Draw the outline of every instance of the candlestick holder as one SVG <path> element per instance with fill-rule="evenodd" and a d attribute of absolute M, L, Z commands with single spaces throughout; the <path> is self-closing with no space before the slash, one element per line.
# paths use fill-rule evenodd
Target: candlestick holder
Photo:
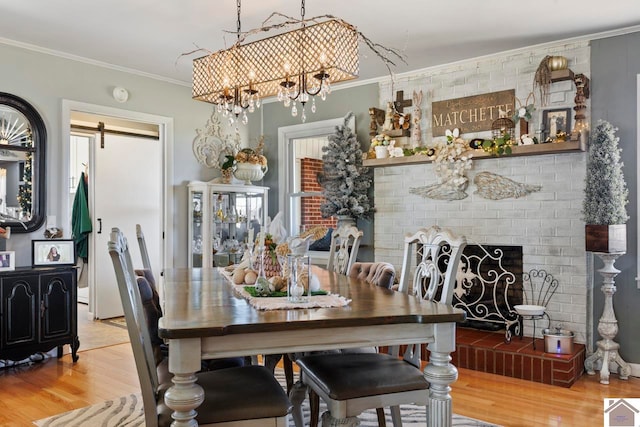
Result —
<path fill-rule="evenodd" d="M 619 347 L 621 346 L 612 339 L 618 334 L 618 325 L 613 306 L 613 296 L 616 291 L 614 279 L 620 271 L 614 267 L 615 260 L 625 252 L 615 253 L 606 253 L 594 252 L 604 263 L 604 267 L 597 271 L 603 276 L 603 284 L 601 289 L 605 296 L 603 312 L 598 324 L 598 331 L 603 339 L 597 342 L 597 350 L 585 359 L 585 368 L 588 375 L 595 375 L 594 367 L 597 361 L 602 360 L 602 365 L 600 371 L 600 383 L 605 384 L 609 384 L 610 371 L 610 365 L 617 364 L 619 368 L 619 378 L 623 380 L 627 380 L 631 372 L 631 367 L 623 360 L 619 354 Z"/>

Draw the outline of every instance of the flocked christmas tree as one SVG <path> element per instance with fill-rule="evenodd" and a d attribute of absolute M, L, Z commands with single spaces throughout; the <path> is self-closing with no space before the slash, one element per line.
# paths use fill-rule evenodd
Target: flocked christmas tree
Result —
<path fill-rule="evenodd" d="M 622 169 L 621 150 L 618 146 L 619 139 L 615 134 L 617 128 L 613 127 L 609 122 L 601 120 L 596 126 L 589 149 L 585 182 L 585 197 L 583 205 L 583 218 L 586 224 L 603 225 L 625 224 L 628 218 L 625 207 L 628 202 L 628 193 Z"/>
<path fill-rule="evenodd" d="M 373 209 L 368 196 L 368 190 L 371 184 L 371 178 L 366 168 L 362 166 L 363 154 L 356 136 L 348 125 L 348 123 L 354 115 L 350 112 L 344 119 L 344 124 L 336 127 L 336 132 L 328 137 L 329 141 L 328 145 L 322 148 L 323 152 L 323 171 L 319 176 L 319 181 L 323 188 L 323 195 L 325 199 L 320 208 L 323 217 L 339 216 L 343 215 L 355 218 L 367 218 L 371 216 Z"/>
<path fill-rule="evenodd" d="M 22 178 L 23 182 L 19 187 L 19 192 L 17 198 L 22 211 L 22 218 L 29 219 L 31 215 L 32 203 L 32 151 L 27 151 L 25 156 L 23 176 Z M 31 132 L 28 130 L 26 141 L 23 145 L 29 148 L 33 148 L 33 142 Z"/>

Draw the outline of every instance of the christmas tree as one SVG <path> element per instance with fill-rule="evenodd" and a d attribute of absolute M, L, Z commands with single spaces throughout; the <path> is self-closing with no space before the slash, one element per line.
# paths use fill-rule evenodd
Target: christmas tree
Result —
<path fill-rule="evenodd" d="M 323 217 L 327 217 L 345 215 L 354 218 L 369 218 L 373 212 L 373 208 L 370 203 L 368 195 L 368 190 L 371 185 L 371 178 L 366 168 L 362 167 L 363 154 L 356 136 L 353 131 L 349 128 L 348 123 L 354 115 L 350 112 L 345 118 L 343 126 L 336 126 L 336 132 L 328 137 L 329 143 L 323 147 L 323 171 L 319 176 L 319 181 L 323 188 L 323 195 L 325 199 L 320 208 Z"/>
<path fill-rule="evenodd" d="M 585 182 L 585 197 L 583 205 L 583 216 L 586 224 L 603 225 L 625 224 L 628 218 L 625 207 L 628 202 L 628 193 L 622 169 L 621 150 L 618 146 L 619 138 L 615 136 L 616 129 L 609 122 L 600 120 L 597 125 L 589 149 Z"/>
<path fill-rule="evenodd" d="M 19 192 L 17 198 L 22 211 L 22 217 L 27 219 L 31 217 L 32 201 L 32 151 L 27 151 L 25 156 L 24 169 L 22 178 L 23 182 L 19 187 Z M 30 130 L 27 133 L 27 138 L 24 146 L 31 148 L 33 144 L 32 136 Z"/>

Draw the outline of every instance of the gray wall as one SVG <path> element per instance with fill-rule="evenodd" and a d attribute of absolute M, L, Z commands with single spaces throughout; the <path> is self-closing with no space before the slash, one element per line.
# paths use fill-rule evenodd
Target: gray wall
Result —
<path fill-rule="evenodd" d="M 62 175 L 59 171 L 63 163 L 62 148 L 68 141 L 61 141 L 62 100 L 66 99 L 98 105 L 174 118 L 174 175 L 171 181 L 174 187 L 175 199 L 167 202 L 174 213 L 173 229 L 167 230 L 175 236 L 175 266 L 186 266 L 187 232 L 186 182 L 197 179 L 206 180 L 213 178 L 214 172 L 199 165 L 192 154 L 191 145 L 196 129 L 204 126 L 213 109 L 210 105 L 192 100 L 190 87 L 92 65 L 7 45 L 0 44 L 0 53 L 4 66 L 0 68 L 0 91 L 17 95 L 33 105 L 43 118 L 47 131 L 47 150 L 46 154 L 47 182 L 46 215 L 56 215 L 58 226 L 66 225 L 66 219 L 61 218 L 62 196 L 67 187 L 62 181 Z M 6 249 L 16 251 L 16 266 L 31 265 L 31 239 L 43 239 L 44 228 L 28 235 L 12 234 Z M 123 104 L 116 102 L 111 95 L 114 86 L 122 86 L 130 91 L 129 101 Z M 178 66 L 191 67 L 190 61 L 186 60 Z M 70 236 L 70 230 L 64 229 L 65 237 Z"/>
<path fill-rule="evenodd" d="M 629 190 L 629 203 L 626 209 L 630 217 L 627 223 L 627 253 L 616 261 L 615 267 L 622 271 L 615 279 L 617 290 L 613 300 L 619 327 L 619 332 L 615 340 L 621 344 L 620 354 L 627 362 L 640 363 L 640 341 L 638 337 L 638 307 L 640 307 L 640 291 L 636 286 L 638 246 L 637 235 L 638 231 L 637 144 L 637 76 L 640 72 L 640 32 L 621 36 L 592 41 L 591 63 L 592 105 L 591 118 L 592 128 L 599 119 L 606 119 L 619 129 L 617 133 L 624 161 L 624 174 Z M 602 312 L 604 296 L 600 290 L 602 277 L 596 272 L 594 278 L 594 337 L 600 337 L 596 329 L 598 320 Z M 594 269 L 600 269 L 603 264 L 595 258 Z"/>
<path fill-rule="evenodd" d="M 371 84 L 333 91 L 325 101 L 318 100 L 316 113 L 307 112 L 307 123 L 344 117 L 350 110 L 355 114 L 356 132 L 362 150 L 366 152 L 369 147 L 369 129 L 370 119 L 368 111 L 370 107 L 378 107 L 378 83 Z M 262 125 L 262 130 L 256 125 L 251 125 L 249 132 L 250 139 L 254 141 L 259 137 L 261 131 L 265 138 L 265 151 L 269 164 L 269 171 L 265 177 L 263 185 L 269 187 L 269 214 L 272 218 L 277 214 L 279 197 L 278 182 L 278 131 L 279 127 L 301 124 L 300 117 L 291 117 L 290 108 L 286 108 L 280 103 L 273 102 L 265 104 L 261 107 L 263 120 Z M 372 260 L 373 230 L 372 221 L 360 220 L 357 226 L 364 231 L 363 245 L 358 258 L 362 260 Z"/>

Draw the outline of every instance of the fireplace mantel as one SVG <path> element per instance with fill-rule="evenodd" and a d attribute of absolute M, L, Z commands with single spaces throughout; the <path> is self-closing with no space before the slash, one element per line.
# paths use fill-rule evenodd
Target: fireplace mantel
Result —
<path fill-rule="evenodd" d="M 586 150 L 586 146 L 580 141 L 569 141 L 560 143 L 548 143 L 529 145 L 512 146 L 512 155 L 502 155 L 501 157 L 528 156 L 533 155 L 554 154 L 570 152 L 582 152 Z M 407 165 L 427 163 L 431 163 L 430 159 L 423 155 L 415 155 L 411 156 L 376 159 L 367 159 L 363 160 L 363 166 L 370 167 L 403 166 Z M 495 156 L 480 149 L 473 151 L 473 160 L 491 159 L 495 159 Z"/>

